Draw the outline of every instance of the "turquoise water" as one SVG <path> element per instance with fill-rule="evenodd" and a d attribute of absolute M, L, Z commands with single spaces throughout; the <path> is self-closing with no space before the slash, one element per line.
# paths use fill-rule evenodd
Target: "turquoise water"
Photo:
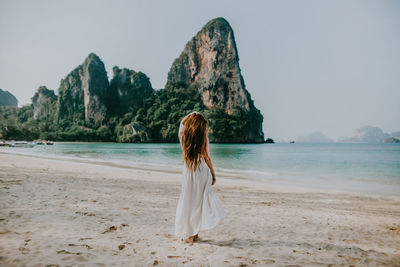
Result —
<path fill-rule="evenodd" d="M 274 144 L 211 144 L 210 151 L 217 174 L 246 177 L 263 181 L 267 183 L 298 187 L 314 188 L 361 193 L 371 193 L 383 195 L 400 195 L 400 144 L 356 144 L 344 143 L 312 144 L 300 143 L 290 144 L 278 143 Z M 105 143 L 57 143 L 52 146 L 36 146 L 32 148 L 0 148 L 0 151 L 5 151 L 16 153 L 40 155 L 48 157 L 78 158 L 93 161 L 112 163 L 134 167 L 151 168 L 180 171 L 182 166 L 181 153 L 179 144 L 127 144 Z"/>

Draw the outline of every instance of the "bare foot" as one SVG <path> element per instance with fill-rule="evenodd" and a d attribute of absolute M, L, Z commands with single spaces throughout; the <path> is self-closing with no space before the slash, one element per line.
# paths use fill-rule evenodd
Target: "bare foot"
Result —
<path fill-rule="evenodd" d="M 182 241 L 189 244 L 193 244 L 195 237 L 196 236 L 191 236 L 186 239 Z"/>

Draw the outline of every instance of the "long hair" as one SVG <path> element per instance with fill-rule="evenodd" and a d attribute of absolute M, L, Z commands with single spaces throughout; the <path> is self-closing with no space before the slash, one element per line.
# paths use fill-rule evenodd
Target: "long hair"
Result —
<path fill-rule="evenodd" d="M 194 172 L 198 167 L 201 161 L 202 157 L 208 157 L 208 135 L 207 137 L 208 129 L 208 121 L 204 117 L 204 116 L 197 112 L 195 112 L 188 115 L 182 122 L 184 129 L 182 137 L 182 144 L 183 158 L 185 162 L 188 169 Z"/>

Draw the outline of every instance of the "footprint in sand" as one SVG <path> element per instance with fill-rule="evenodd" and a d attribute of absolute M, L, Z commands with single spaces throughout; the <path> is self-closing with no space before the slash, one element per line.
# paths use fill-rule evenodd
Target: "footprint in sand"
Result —
<path fill-rule="evenodd" d="M 118 229 L 117 226 L 110 226 L 108 229 L 101 233 L 104 234 L 109 232 L 116 231 Z"/>
<path fill-rule="evenodd" d="M 86 244 L 68 244 L 68 246 L 82 246 L 87 248 L 88 249 L 92 249 L 92 247 Z"/>
<path fill-rule="evenodd" d="M 63 261 L 70 261 L 77 262 L 75 261 L 82 262 L 87 262 L 88 260 L 84 257 L 80 255 L 70 255 L 72 256 L 68 256 L 61 259 Z"/>
<path fill-rule="evenodd" d="M 17 250 L 21 251 L 22 254 L 27 254 L 29 251 L 30 250 L 24 247 L 21 247 Z"/>
<path fill-rule="evenodd" d="M 268 259 L 261 261 L 266 264 L 274 264 L 275 262 L 276 261 L 271 259 Z"/>
<path fill-rule="evenodd" d="M 87 240 L 90 239 L 94 239 L 89 237 L 88 237 L 86 238 L 80 238 L 79 241 Z"/>
<path fill-rule="evenodd" d="M 57 254 L 70 254 L 81 255 L 81 252 L 78 252 L 74 253 L 76 252 L 72 252 L 62 249 L 64 250 L 61 250 L 57 251 Z"/>
<path fill-rule="evenodd" d="M 31 240 L 32 239 L 27 239 L 23 241 L 25 242 L 24 246 L 27 246 L 28 244 Z"/>

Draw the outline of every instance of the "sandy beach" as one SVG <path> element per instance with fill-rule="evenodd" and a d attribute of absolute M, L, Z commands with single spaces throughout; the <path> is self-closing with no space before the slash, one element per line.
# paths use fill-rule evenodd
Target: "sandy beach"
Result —
<path fill-rule="evenodd" d="M 219 226 L 207 232 L 200 232 L 200 241 L 192 245 L 184 244 L 174 236 L 175 211 L 180 191 L 181 177 L 179 173 L 128 168 L 84 162 L 0 153 L 0 266 L 239 266 L 400 266 L 400 199 L 395 197 L 371 196 L 332 192 L 307 192 L 303 190 L 280 190 L 267 184 L 243 179 L 217 176 L 217 183 L 214 189 L 224 205 L 227 216 Z"/>

